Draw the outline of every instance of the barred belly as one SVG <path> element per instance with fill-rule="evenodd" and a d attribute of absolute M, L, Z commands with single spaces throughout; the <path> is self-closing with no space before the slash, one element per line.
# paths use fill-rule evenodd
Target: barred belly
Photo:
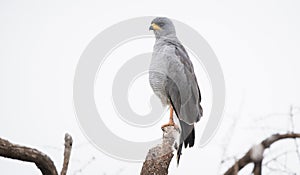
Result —
<path fill-rule="evenodd" d="M 165 106 L 170 104 L 169 98 L 168 100 L 167 94 L 165 90 L 165 84 L 167 79 L 165 75 L 162 73 L 157 72 L 155 71 L 151 71 L 150 69 L 149 74 L 149 79 L 150 85 L 153 90 L 155 94 L 155 95 L 159 97 L 164 107 Z"/>

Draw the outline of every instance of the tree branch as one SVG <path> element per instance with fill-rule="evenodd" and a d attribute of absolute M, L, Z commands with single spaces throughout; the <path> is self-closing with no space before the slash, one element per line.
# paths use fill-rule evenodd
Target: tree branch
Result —
<path fill-rule="evenodd" d="M 261 173 L 261 163 L 263 159 L 263 154 L 265 149 L 269 148 L 272 144 L 278 141 L 283 139 L 294 138 L 300 138 L 300 133 L 288 133 L 284 134 L 275 134 L 263 140 L 260 144 L 256 145 L 249 149 L 245 155 L 243 157 L 236 161 L 236 163 L 225 172 L 224 175 L 233 175 L 235 171 L 235 170 L 237 166 L 239 171 L 240 170 L 250 163 L 254 163 L 255 164 L 253 172 L 255 175 L 260 175 Z"/>
<path fill-rule="evenodd" d="M 67 133 L 65 135 L 65 145 L 64 156 L 63 167 L 61 173 L 61 175 L 66 175 L 67 171 L 70 158 L 72 147 L 73 141 L 71 136 Z"/>
<path fill-rule="evenodd" d="M 35 165 L 39 168 L 43 175 L 58 175 L 57 169 L 56 168 L 53 162 L 50 158 L 50 157 L 45 154 L 42 152 L 36 149 L 11 143 L 7 140 L 3 139 L 0 138 L 0 156 L 7 158 L 9 158 L 23 161 L 35 163 Z M 70 135 L 66 134 L 65 142 L 65 153 L 64 164 L 62 172 L 66 172 L 68 163 L 69 161 L 71 148 L 72 146 L 72 138 Z"/>
<path fill-rule="evenodd" d="M 262 174 L 261 169 L 262 171 L 262 161 L 258 161 L 260 162 L 255 162 L 254 165 L 253 174 L 256 175 L 261 175 Z"/>
<path fill-rule="evenodd" d="M 162 143 L 150 149 L 143 164 L 142 170 L 141 171 L 141 175 L 167 175 L 168 171 L 169 165 L 174 155 L 173 153 L 173 149 L 175 141 L 179 133 L 178 129 L 172 126 L 168 126 L 168 127 L 163 128 L 163 138 Z"/>

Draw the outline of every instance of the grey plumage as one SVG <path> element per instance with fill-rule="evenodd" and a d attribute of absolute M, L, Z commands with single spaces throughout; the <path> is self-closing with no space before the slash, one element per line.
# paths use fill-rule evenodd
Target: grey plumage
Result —
<path fill-rule="evenodd" d="M 162 17 L 158 17 L 153 20 L 150 29 L 154 30 L 156 40 L 149 71 L 149 82 L 154 92 L 160 99 L 163 105 L 172 105 L 179 120 L 181 129 L 180 143 L 177 149 L 177 164 L 179 161 L 183 145 L 191 147 L 194 145 L 195 136 L 194 123 L 199 121 L 203 112 L 200 104 L 201 100 L 201 96 L 194 70 L 192 63 L 185 49 L 176 36 L 175 27 L 170 19 Z M 157 26 L 153 26 L 154 23 Z"/>

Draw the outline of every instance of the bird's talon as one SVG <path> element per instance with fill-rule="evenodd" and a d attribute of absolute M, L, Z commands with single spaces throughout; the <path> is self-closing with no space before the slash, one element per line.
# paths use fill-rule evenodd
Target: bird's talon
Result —
<path fill-rule="evenodd" d="M 162 129 L 169 126 L 173 126 L 176 130 L 180 128 L 173 122 L 171 122 L 166 124 L 165 124 L 161 126 Z"/>

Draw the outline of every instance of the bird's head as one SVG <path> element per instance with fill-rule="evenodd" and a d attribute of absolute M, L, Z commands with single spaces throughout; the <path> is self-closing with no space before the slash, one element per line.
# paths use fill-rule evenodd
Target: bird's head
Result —
<path fill-rule="evenodd" d="M 158 17 L 154 19 L 153 19 L 149 28 L 149 30 L 153 30 L 156 37 L 156 38 L 165 37 L 172 37 L 176 36 L 175 28 L 171 20 L 165 17 Z"/>

